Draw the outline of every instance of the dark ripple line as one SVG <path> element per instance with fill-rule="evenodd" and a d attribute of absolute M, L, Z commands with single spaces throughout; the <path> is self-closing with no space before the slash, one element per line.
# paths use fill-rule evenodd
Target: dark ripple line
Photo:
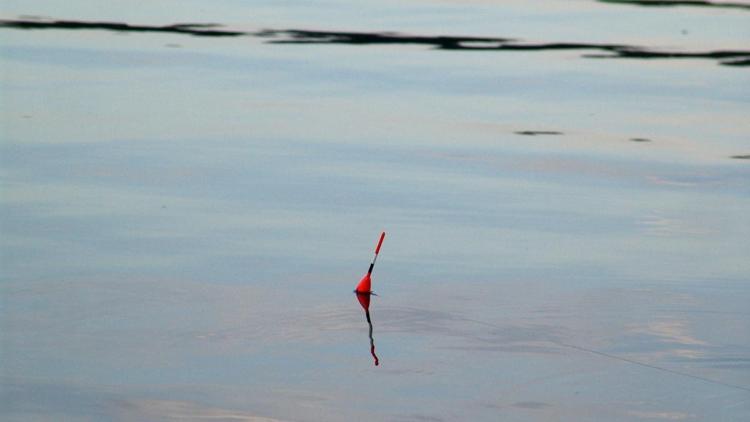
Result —
<path fill-rule="evenodd" d="M 111 22 L 93 22 L 62 20 L 50 21 L 26 20 L 0 20 L 0 27 L 31 30 L 40 29 L 96 30 L 95 29 L 123 32 L 144 32 L 173 33 L 197 36 L 214 37 L 236 37 L 248 34 L 244 32 L 223 30 L 217 28 L 221 25 L 215 24 L 202 24 L 192 23 L 177 24 L 162 26 L 138 25 L 133 25 L 125 23 Z"/>
<path fill-rule="evenodd" d="M 660 51 L 632 45 L 558 42 L 530 43 L 511 38 L 444 36 L 421 36 L 392 33 L 320 31 L 289 29 L 276 30 L 270 29 L 254 32 L 234 31 L 222 29 L 216 24 L 205 24 L 185 23 L 162 26 L 134 25 L 125 23 L 85 21 L 19 19 L 21 20 L 0 20 L 0 28 L 31 30 L 56 29 L 75 30 L 104 30 L 120 32 L 137 32 L 170 33 L 206 37 L 231 37 L 250 36 L 268 39 L 267 43 L 278 44 L 327 44 L 368 45 L 389 44 L 430 46 L 438 50 L 459 51 L 599 51 L 607 54 L 583 54 L 588 58 L 673 59 L 709 59 L 714 60 L 725 66 L 750 66 L 750 50 L 722 50 L 702 52 Z"/>
<path fill-rule="evenodd" d="M 441 50 L 484 51 L 562 51 L 591 50 L 611 53 L 607 55 L 583 55 L 589 58 L 626 58 L 649 59 L 708 59 L 717 60 L 720 64 L 730 66 L 750 66 L 750 51 L 740 50 L 723 50 L 703 52 L 659 51 L 636 46 L 619 44 L 573 43 L 566 42 L 528 43 L 511 38 L 424 36 L 413 36 L 388 33 L 340 32 L 287 29 L 288 30 L 265 30 L 254 35 L 273 39 L 268 43 L 283 44 L 347 44 L 351 45 L 396 44 L 429 45 Z"/>
<path fill-rule="evenodd" d="M 669 7 L 688 6 L 695 7 L 718 8 L 726 8 L 746 10 L 750 10 L 750 5 L 742 3 L 733 3 L 715 2 L 700 0 L 598 0 L 599 2 L 613 4 L 618 4 L 639 6 L 652 7 Z"/>

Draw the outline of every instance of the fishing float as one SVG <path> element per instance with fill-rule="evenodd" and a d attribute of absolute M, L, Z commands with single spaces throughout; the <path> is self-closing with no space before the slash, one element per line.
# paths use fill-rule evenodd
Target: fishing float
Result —
<path fill-rule="evenodd" d="M 383 242 L 386 234 L 385 232 L 382 232 L 376 247 L 374 255 L 366 275 L 362 278 L 356 287 L 355 292 L 358 293 L 365 293 L 372 294 L 371 285 L 371 275 L 376 261 Z"/>

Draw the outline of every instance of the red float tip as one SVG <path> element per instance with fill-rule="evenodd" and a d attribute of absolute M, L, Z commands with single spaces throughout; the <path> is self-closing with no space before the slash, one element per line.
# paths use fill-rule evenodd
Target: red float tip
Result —
<path fill-rule="evenodd" d="M 383 231 L 378 242 L 375 252 L 376 256 L 378 254 L 384 240 L 386 233 Z"/>

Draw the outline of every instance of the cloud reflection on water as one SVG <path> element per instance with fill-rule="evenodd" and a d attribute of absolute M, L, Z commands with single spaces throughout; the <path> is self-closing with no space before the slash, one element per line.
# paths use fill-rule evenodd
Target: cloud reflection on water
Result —
<path fill-rule="evenodd" d="M 225 420 L 251 422 L 282 422 L 281 419 L 265 417 L 244 409 L 235 409 L 204 405 L 197 401 L 179 400 L 175 399 L 143 398 L 141 394 L 130 394 L 124 390 L 94 386 L 44 383 L 37 380 L 13 379 L 3 379 L 3 387 L 0 391 L 0 418 L 7 421 L 36 420 L 113 420 L 184 421 Z"/>

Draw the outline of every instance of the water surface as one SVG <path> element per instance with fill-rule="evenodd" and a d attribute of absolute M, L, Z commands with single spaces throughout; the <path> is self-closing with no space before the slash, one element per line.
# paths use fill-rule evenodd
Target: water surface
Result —
<path fill-rule="evenodd" d="M 67 3 L 6 1 L 2 7 L 0 58 L 0 232 L 0 382 L 2 420 L 142 420 L 423 421 L 427 420 L 738 421 L 750 417 L 750 264 L 749 71 L 747 67 L 750 14 L 745 3 L 674 2 L 646 7 L 635 1 L 458 1 L 358 2 L 167 1 L 138 6 L 77 1 Z M 389 232 L 375 270 L 368 318 L 352 290 L 365 271 L 380 230 Z"/>

